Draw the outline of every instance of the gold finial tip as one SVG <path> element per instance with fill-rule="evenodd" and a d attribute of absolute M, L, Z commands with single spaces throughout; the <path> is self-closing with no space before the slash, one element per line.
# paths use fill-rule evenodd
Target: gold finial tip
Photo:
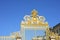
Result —
<path fill-rule="evenodd" d="M 38 12 L 37 13 L 36 9 L 33 9 L 32 14 L 33 17 L 36 17 Z"/>

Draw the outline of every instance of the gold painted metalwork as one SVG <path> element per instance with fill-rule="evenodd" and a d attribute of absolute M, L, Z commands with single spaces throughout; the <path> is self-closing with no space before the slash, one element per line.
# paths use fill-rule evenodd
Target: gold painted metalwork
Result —
<path fill-rule="evenodd" d="M 32 11 L 32 14 L 31 14 L 32 16 L 30 16 L 31 17 L 31 20 L 28 21 L 26 21 L 26 24 L 24 20 L 24 23 L 21 23 L 21 27 L 26 27 L 26 26 L 31 27 L 32 26 L 32 27 L 46 27 L 47 29 L 46 29 L 46 40 L 50 40 L 51 38 L 50 37 L 52 37 L 52 36 L 55 37 L 55 40 L 59 40 L 60 36 L 57 35 L 56 33 L 52 32 L 49 30 L 49 26 L 48 23 L 44 21 L 41 21 L 39 20 L 39 16 L 37 16 L 38 12 L 35 9 Z M 42 20 L 45 20 L 45 19 L 42 19 Z M 41 19 L 41 18 L 40 19 Z"/>
<path fill-rule="evenodd" d="M 25 22 L 20 24 L 22 25 L 20 26 L 27 26 L 25 25 L 30 26 L 36 26 L 34 27 L 39 26 L 48 26 L 48 23 L 43 22 L 39 20 L 39 17 L 37 17 L 37 13 L 38 13 L 35 9 L 32 11 L 32 15 L 31 20 L 27 21 L 26 20 L 26 24 Z"/>
<path fill-rule="evenodd" d="M 36 17 L 38 12 L 34 9 L 32 12 L 32 17 Z"/>

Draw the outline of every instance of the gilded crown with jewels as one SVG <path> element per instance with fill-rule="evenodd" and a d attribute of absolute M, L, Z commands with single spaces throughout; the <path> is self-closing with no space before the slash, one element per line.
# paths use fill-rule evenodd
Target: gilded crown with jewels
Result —
<path fill-rule="evenodd" d="M 38 26 L 48 26 L 48 24 L 49 23 L 45 22 L 45 17 L 37 15 L 39 13 L 34 9 L 31 13 L 31 15 L 28 15 L 24 16 L 24 21 L 21 22 L 21 26 L 35 26 L 33 27 Z"/>

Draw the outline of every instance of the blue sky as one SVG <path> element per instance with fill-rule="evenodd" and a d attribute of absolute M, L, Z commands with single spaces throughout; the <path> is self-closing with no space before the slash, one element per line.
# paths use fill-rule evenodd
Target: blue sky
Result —
<path fill-rule="evenodd" d="M 22 18 L 26 15 L 30 15 L 32 10 L 35 9 L 40 13 L 37 14 L 44 16 L 46 18 L 46 22 L 47 20 L 51 28 L 52 27 L 56 25 L 56 24 L 60 23 L 60 0 L 0 0 L 0 35 L 9 35 L 11 32 L 20 31 L 20 22 L 24 19 Z"/>

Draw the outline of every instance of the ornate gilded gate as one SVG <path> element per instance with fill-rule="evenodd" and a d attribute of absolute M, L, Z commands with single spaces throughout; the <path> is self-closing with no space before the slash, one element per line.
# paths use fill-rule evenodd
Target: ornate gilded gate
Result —
<path fill-rule="evenodd" d="M 49 34 L 50 30 L 49 32 L 49 26 L 47 22 L 46 22 L 44 17 L 42 16 L 37 15 L 38 13 L 35 9 L 33 10 L 31 15 L 27 15 L 24 17 L 24 21 L 21 22 L 21 27 L 22 39 L 25 40 L 26 40 L 25 30 L 27 29 L 28 30 L 36 30 L 34 31 L 39 30 L 44 30 L 46 34 L 45 38 L 46 36 L 46 40 L 49 40 Z M 27 36 L 27 38 L 28 38 L 28 37 Z"/>

